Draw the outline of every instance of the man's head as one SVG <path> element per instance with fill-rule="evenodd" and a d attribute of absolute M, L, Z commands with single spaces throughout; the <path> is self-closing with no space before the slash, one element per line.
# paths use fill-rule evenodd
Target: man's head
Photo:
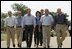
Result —
<path fill-rule="evenodd" d="M 59 14 L 63 13 L 61 12 L 61 8 L 58 8 L 57 11 L 58 15 Z"/>
<path fill-rule="evenodd" d="M 40 11 L 42 16 L 44 14 L 44 10 L 42 9 Z"/>
<path fill-rule="evenodd" d="M 29 16 L 31 13 L 31 9 L 29 8 L 27 8 L 26 11 Z"/>
<path fill-rule="evenodd" d="M 8 16 L 11 17 L 12 16 L 12 12 L 10 11 L 8 11 Z"/>
<path fill-rule="evenodd" d="M 45 15 L 48 15 L 49 14 L 49 10 L 47 9 L 45 9 Z"/>
<path fill-rule="evenodd" d="M 20 11 L 18 11 L 18 16 L 22 16 L 22 12 Z"/>

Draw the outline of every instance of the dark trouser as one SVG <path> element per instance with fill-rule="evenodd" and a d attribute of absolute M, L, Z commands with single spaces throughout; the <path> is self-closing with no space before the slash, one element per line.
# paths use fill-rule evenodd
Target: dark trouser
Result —
<path fill-rule="evenodd" d="M 33 25 L 25 25 L 25 33 L 26 37 L 25 40 L 26 38 L 27 47 L 31 47 L 32 41 L 33 29 Z"/>
<path fill-rule="evenodd" d="M 34 37 L 35 44 L 39 45 L 37 44 L 39 44 L 39 39 L 40 33 L 38 29 L 39 28 L 38 24 L 35 28 Z"/>
<path fill-rule="evenodd" d="M 42 28 L 42 24 L 40 28 L 41 29 L 40 32 L 40 43 L 42 46 L 43 41 L 43 37 Z"/>
<path fill-rule="evenodd" d="M 42 40 L 43 36 L 42 38 L 42 32 L 40 30 L 40 33 L 38 29 L 39 27 L 38 24 L 35 28 L 34 37 L 35 44 L 39 45 L 39 41 L 42 46 Z"/>
<path fill-rule="evenodd" d="M 23 32 L 23 36 L 22 41 L 25 41 L 25 29 Z"/>

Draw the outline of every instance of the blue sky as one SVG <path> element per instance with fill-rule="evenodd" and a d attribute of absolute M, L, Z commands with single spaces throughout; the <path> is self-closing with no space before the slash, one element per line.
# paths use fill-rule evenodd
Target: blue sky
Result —
<path fill-rule="evenodd" d="M 61 8 L 62 10 L 62 12 L 67 13 L 69 15 L 68 20 L 71 20 L 71 1 L 1 1 L 1 12 L 7 13 L 7 11 L 12 10 L 10 11 L 14 12 L 12 8 L 11 9 L 11 5 L 15 3 L 19 3 L 20 4 L 21 3 L 29 7 L 30 9 L 31 7 L 31 12 L 35 17 L 35 13 L 36 11 L 40 11 L 40 9 L 43 9 L 48 8 L 50 12 L 51 11 L 52 11 L 56 12 L 57 8 Z"/>

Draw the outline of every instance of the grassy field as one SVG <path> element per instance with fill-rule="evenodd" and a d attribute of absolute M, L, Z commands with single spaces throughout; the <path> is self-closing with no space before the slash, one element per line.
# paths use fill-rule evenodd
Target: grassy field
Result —
<path fill-rule="evenodd" d="M 7 34 L 5 33 L 1 33 L 1 41 L 6 41 L 7 39 Z"/>
<path fill-rule="evenodd" d="M 1 41 L 6 41 L 7 39 L 7 34 L 2 32 L 1 33 Z M 16 34 L 15 37 L 16 39 Z"/>
<path fill-rule="evenodd" d="M 7 39 L 7 34 L 2 32 L 1 35 L 1 41 L 6 41 Z M 67 36 L 69 36 L 69 33 L 67 33 Z M 15 37 L 16 39 L 16 34 Z"/>

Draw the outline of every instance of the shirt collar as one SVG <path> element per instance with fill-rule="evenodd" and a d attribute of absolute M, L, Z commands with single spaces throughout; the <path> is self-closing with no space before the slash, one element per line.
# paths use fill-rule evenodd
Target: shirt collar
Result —
<path fill-rule="evenodd" d="M 44 16 L 47 16 L 45 17 L 49 16 L 49 14 Z"/>
<path fill-rule="evenodd" d="M 18 18 L 21 18 L 23 16 L 18 16 Z"/>
<path fill-rule="evenodd" d="M 57 15 L 61 16 L 62 15 L 62 11 L 60 14 Z"/>
<path fill-rule="evenodd" d="M 40 16 L 35 16 L 38 17 Z"/>
<path fill-rule="evenodd" d="M 31 16 L 31 13 L 30 15 L 26 14 L 28 15 L 26 16 Z"/>

